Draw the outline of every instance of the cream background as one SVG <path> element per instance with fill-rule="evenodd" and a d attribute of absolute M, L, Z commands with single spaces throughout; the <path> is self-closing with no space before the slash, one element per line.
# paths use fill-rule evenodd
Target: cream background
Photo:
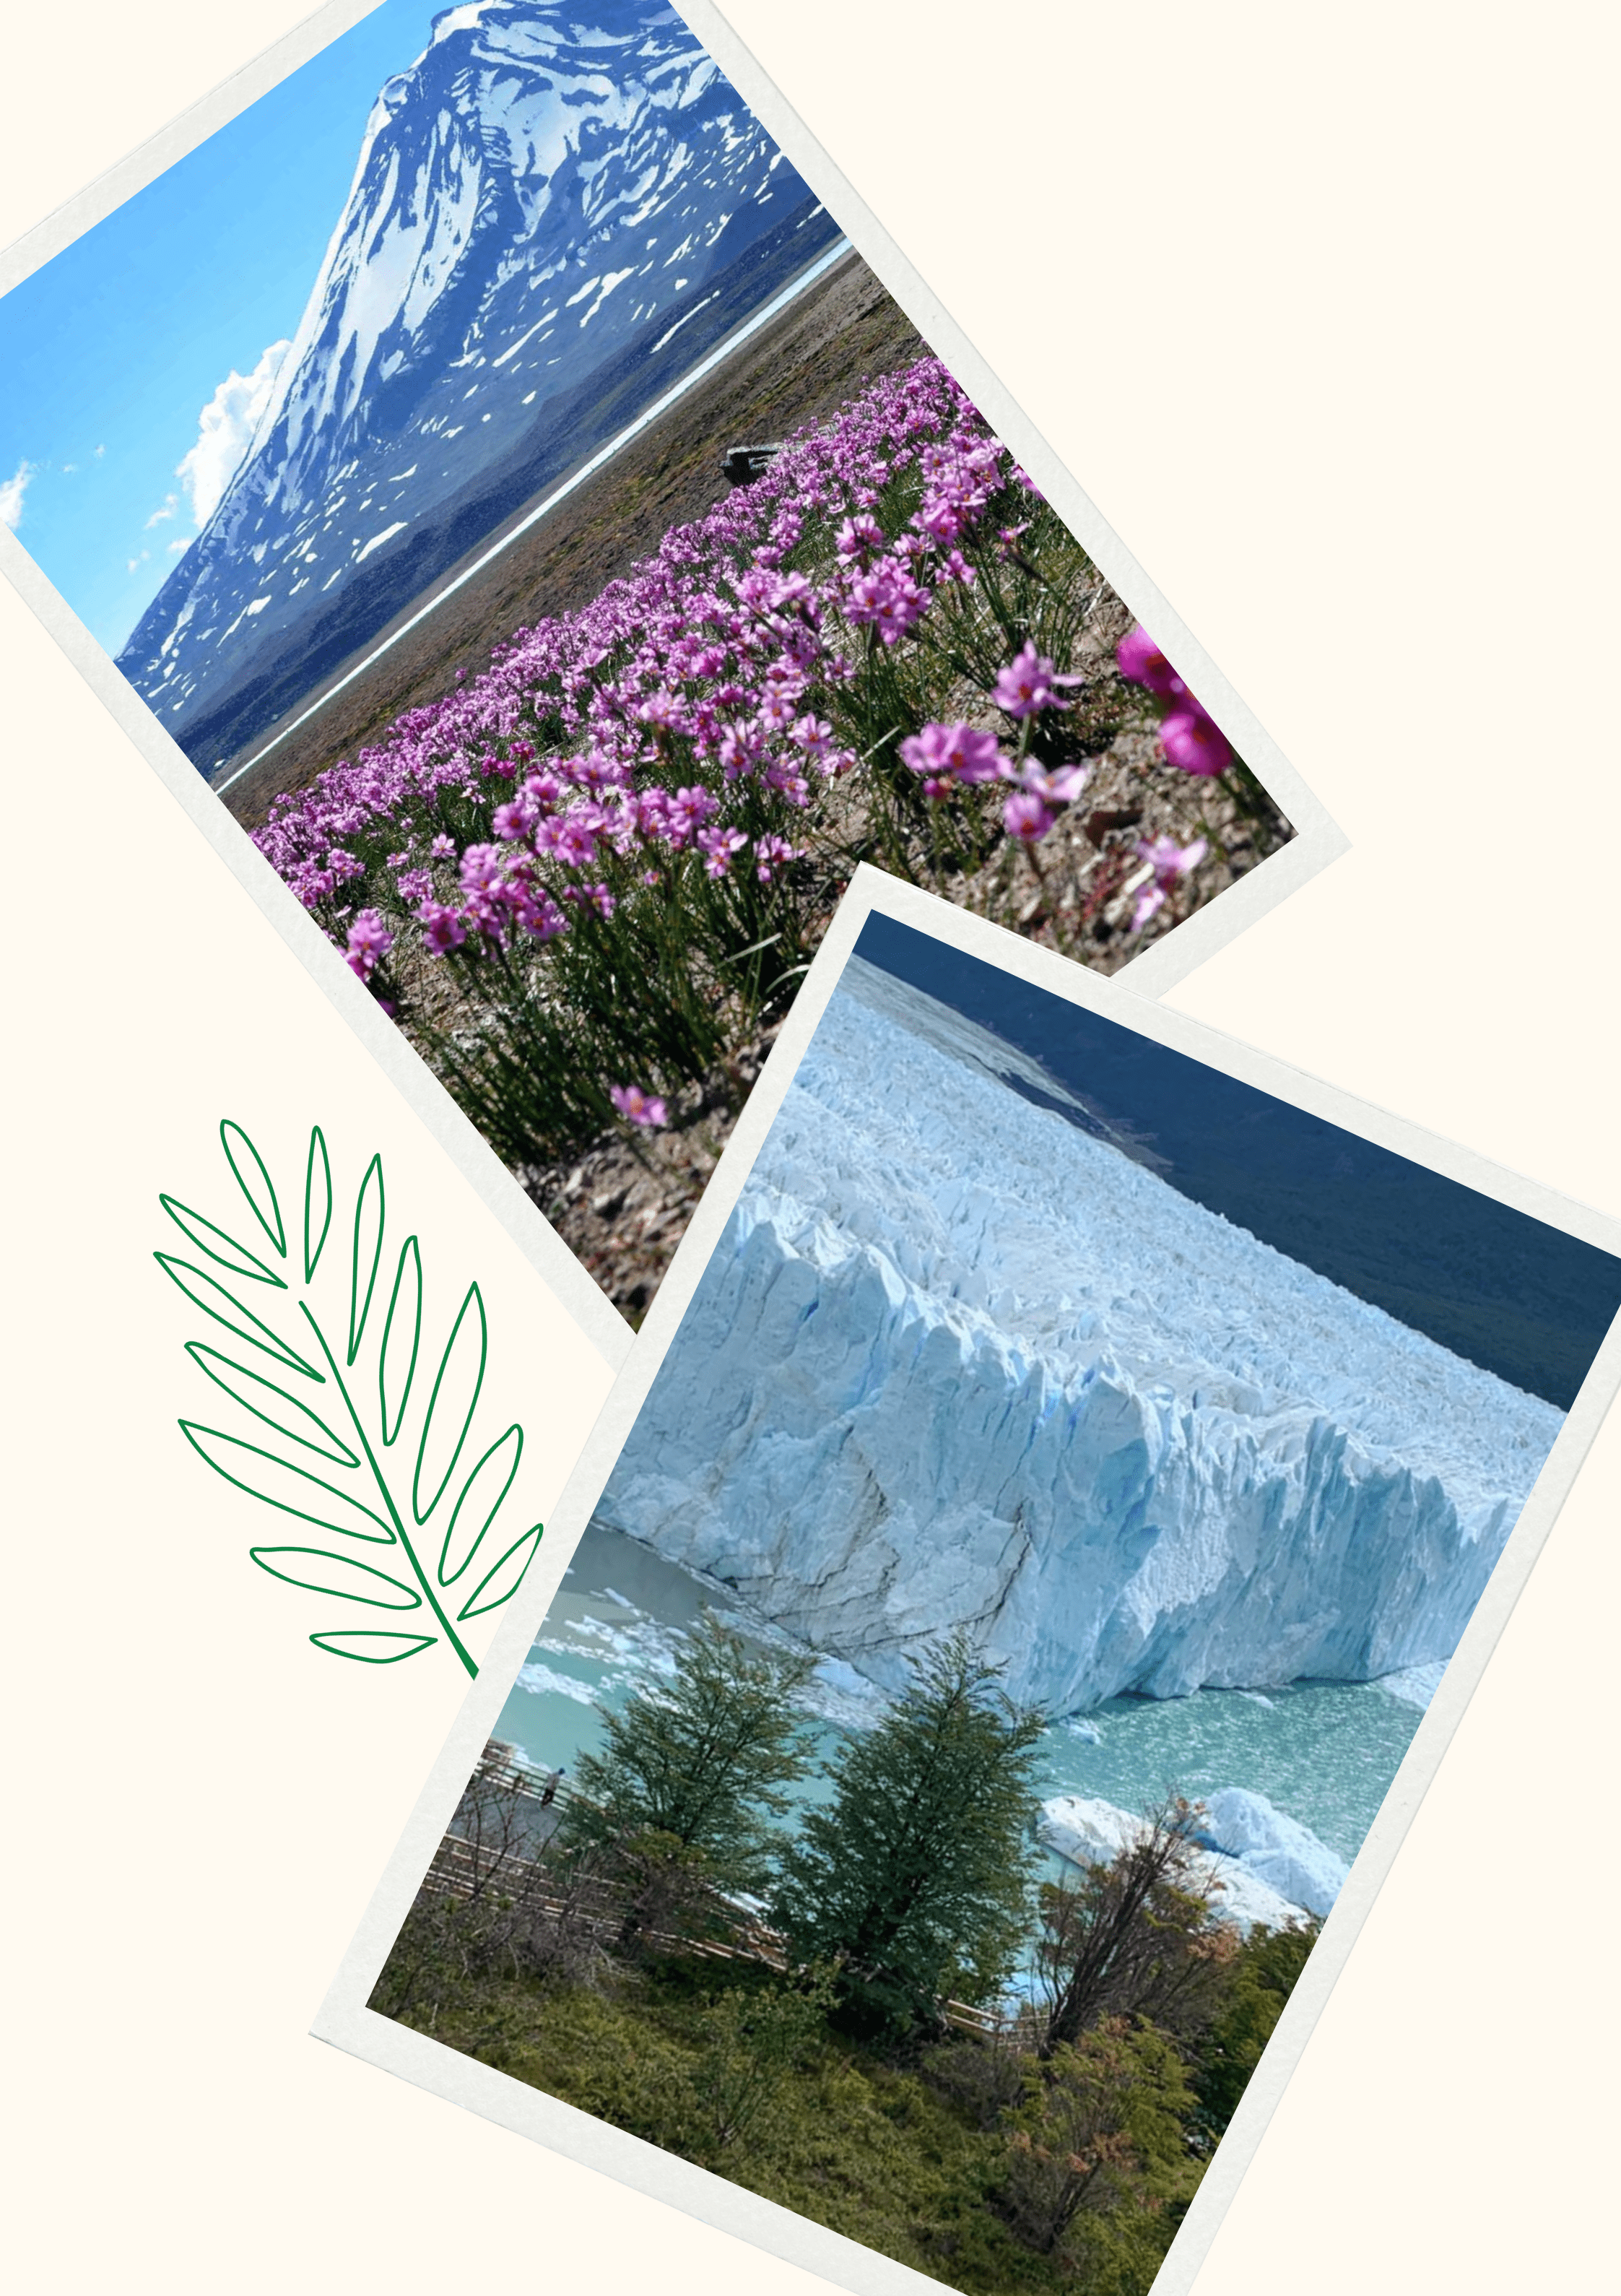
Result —
<path fill-rule="evenodd" d="M 1181 1008 L 1613 1213 L 1617 1212 L 1609 676 L 1616 516 L 1601 177 L 1610 74 L 1597 9 L 1368 5 L 1349 20 L 1259 4 L 1124 11 L 1013 0 L 993 11 L 952 0 L 725 0 L 725 12 L 1352 839 L 1354 850 L 1173 993 Z M 250 1573 L 242 1535 L 172 1431 L 186 1371 L 143 1226 L 157 1186 L 191 1185 L 218 1114 L 320 1113 L 334 1144 L 376 1145 L 435 1250 L 487 1283 L 495 1341 L 554 1403 L 559 1482 L 605 1378 L 520 1253 L 9 588 L 0 588 L 15 970 L 42 985 L 11 1000 L 24 1046 L 12 1119 L 12 1456 L 24 1462 L 5 1691 L 12 1881 L 11 2229 L 30 2288 L 440 2288 L 457 2269 L 618 2290 L 789 2291 L 809 2277 L 307 2039 L 306 2027 L 454 1710 L 452 1674 L 341 1669 L 307 1651 L 296 1595 Z M 1597 2279 L 1617 2025 L 1590 1918 L 1617 1860 L 1604 1811 L 1621 1427 L 1601 1437 L 1199 2281 L 1199 2292 L 1569 2286 Z M 70 20 L 7 10 L 8 133 L 0 153 L 0 243 L 7 242 L 299 20 L 276 0 L 83 0 Z M 1539 1844 L 1581 1872 L 1566 1951 L 1519 1911 L 1521 1861 Z"/>

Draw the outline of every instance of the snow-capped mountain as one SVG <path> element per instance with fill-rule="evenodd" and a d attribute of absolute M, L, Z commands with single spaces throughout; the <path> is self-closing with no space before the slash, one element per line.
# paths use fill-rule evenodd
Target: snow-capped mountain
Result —
<path fill-rule="evenodd" d="M 382 87 L 367 124 L 353 184 L 301 322 L 234 479 L 119 656 L 119 667 L 205 770 L 275 717 L 519 503 L 602 443 L 836 234 L 832 226 L 679 16 L 653 0 L 473 0 L 438 16 L 425 53 Z"/>
<path fill-rule="evenodd" d="M 961 1623 L 1001 1660 L 1014 1694 L 1071 1713 L 1118 1694 L 1375 1677 L 1451 1656 L 1561 1423 L 1560 1411 L 1477 1367 L 1182 1194 L 1148 1167 L 1004 1082 L 996 1039 L 887 974 L 851 958 L 603 1497 L 601 1520 L 725 1582 L 774 1623 L 894 1685 L 922 1639 Z"/>

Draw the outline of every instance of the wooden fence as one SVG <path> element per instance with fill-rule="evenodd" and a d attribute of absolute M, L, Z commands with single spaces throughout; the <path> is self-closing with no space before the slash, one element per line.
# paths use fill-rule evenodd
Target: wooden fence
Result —
<path fill-rule="evenodd" d="M 566 1916 L 598 1934 L 617 1934 L 621 1920 L 616 1914 L 594 1911 L 559 1894 L 550 1883 L 544 1865 L 511 1847 L 490 1847 L 455 1831 L 454 1826 L 441 1840 L 422 1884 L 424 1891 L 468 1898 L 484 1891 L 512 1896 L 553 1921 Z M 729 1939 L 700 1940 L 651 1929 L 643 1933 L 653 1946 L 709 1958 L 749 1962 L 785 1974 L 790 1966 L 785 1940 L 767 1925 L 749 1917 L 737 1924 L 737 1908 L 728 1904 L 725 1915 L 732 1927 Z M 535 1807 L 533 1831 L 540 1833 L 539 1810 L 571 1800 L 569 1790 L 522 1765 L 511 1747 L 491 1741 L 474 1780 Z M 989 2037 L 1007 2030 L 1009 2019 L 970 2005 L 948 1999 L 940 2005 L 946 2021 L 956 2030 Z M 546 1785 L 553 1784 L 550 1804 L 543 1800 Z"/>

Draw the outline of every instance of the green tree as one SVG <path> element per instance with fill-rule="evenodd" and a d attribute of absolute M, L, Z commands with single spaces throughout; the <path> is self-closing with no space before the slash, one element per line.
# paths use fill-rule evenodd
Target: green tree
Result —
<path fill-rule="evenodd" d="M 1175 2043 L 1151 2025 L 1118 2017 L 1105 2021 L 1027 2072 L 1026 2105 L 1015 2118 L 999 2204 L 1014 2234 L 1039 2252 L 1064 2254 L 1072 2264 L 1089 2266 L 1087 2284 L 1102 2284 L 1104 2261 L 1126 2265 L 1134 2248 L 1145 2250 L 1150 2267 L 1138 2284 L 1145 2288 L 1201 2172 L 1189 2154 L 1184 2122 L 1194 2101 Z"/>
<path fill-rule="evenodd" d="M 726 1893 L 759 1890 L 767 1882 L 775 1835 L 772 1821 L 789 1807 L 788 1787 L 809 1767 L 805 1722 L 795 1701 L 813 1669 L 815 1658 L 754 1648 L 708 1612 L 683 1640 L 673 1680 L 647 1682 L 616 1711 L 602 1710 L 605 1743 L 600 1752 L 580 1755 L 558 1831 L 559 1845 L 568 1852 L 596 1851 L 675 1866 Z"/>
<path fill-rule="evenodd" d="M 1319 1934 L 1317 1923 L 1273 1931 L 1260 1925 L 1251 1931 L 1236 1955 L 1224 2005 L 1199 2046 L 1195 2083 L 1198 2100 L 1195 2126 L 1204 2149 L 1210 2151 L 1224 2135 Z"/>
<path fill-rule="evenodd" d="M 1223 1994 L 1225 1965 L 1236 1948 L 1232 1931 L 1212 1914 L 1214 1888 L 1191 1837 L 1200 1807 L 1174 1796 L 1146 1815 L 1136 1834 L 1112 1860 L 1088 1866 L 1076 1882 L 1044 1886 L 1034 1963 L 1049 2003 L 1040 2053 L 1048 2057 L 1108 2017 L 1144 2017 L 1185 2038 L 1208 2023 Z"/>
<path fill-rule="evenodd" d="M 913 1680 L 876 1729 L 850 1740 L 828 1768 L 835 1790 L 830 1805 L 806 1812 L 794 1843 L 784 1852 L 772 1912 L 798 1960 L 838 1966 L 840 2013 L 860 2029 L 896 2034 L 931 2021 L 948 1995 L 976 2003 L 995 1997 L 1015 1962 L 1027 1920 L 1032 1866 L 1033 1751 L 1044 1726 L 1040 1714 L 1013 1706 L 997 1687 L 1001 1669 L 983 1664 L 962 1633 L 913 1663 Z"/>

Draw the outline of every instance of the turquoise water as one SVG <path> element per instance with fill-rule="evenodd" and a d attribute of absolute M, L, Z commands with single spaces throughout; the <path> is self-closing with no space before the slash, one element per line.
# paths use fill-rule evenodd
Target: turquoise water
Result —
<path fill-rule="evenodd" d="M 1114 1699 L 1078 1723 L 1054 1723 L 1042 1740 L 1040 1794 L 1078 1793 L 1139 1811 L 1174 1790 L 1194 1798 L 1232 1785 L 1253 1790 L 1305 1824 L 1348 1862 L 1355 1857 L 1421 1718 L 1420 1710 L 1375 1685 L 1298 1684 L 1265 1692 L 1205 1691 L 1178 1700 Z M 719 1590 L 624 1534 L 594 1524 L 585 1534 L 494 1734 L 519 1746 L 536 1768 L 555 1769 L 601 1741 L 597 1701 L 616 1706 L 649 1671 L 671 1671 L 678 1633 L 711 1605 L 736 1628 L 764 1643 L 783 1640 Z M 838 1660 L 822 1663 L 810 1693 L 820 1753 L 831 1752 L 847 1730 L 871 1725 L 883 1710 L 883 1696 Z M 806 1800 L 823 1799 L 826 1783 L 815 1775 L 800 1790 Z"/>

